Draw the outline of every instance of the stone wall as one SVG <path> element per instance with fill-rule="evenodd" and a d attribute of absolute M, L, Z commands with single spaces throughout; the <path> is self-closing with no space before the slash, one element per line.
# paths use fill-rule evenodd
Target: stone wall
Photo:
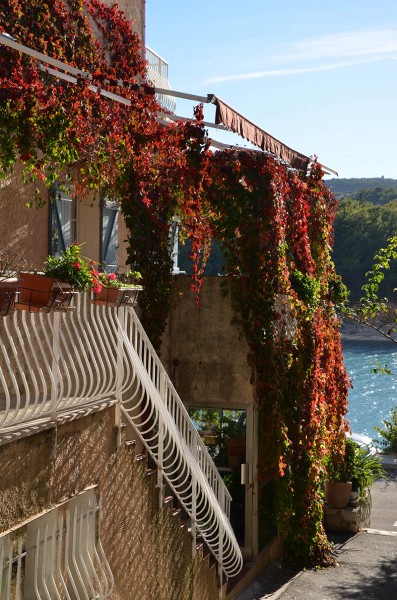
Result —
<path fill-rule="evenodd" d="M 370 525 L 371 509 L 371 502 L 369 490 L 364 498 L 360 498 L 358 492 L 352 492 L 348 506 L 341 508 L 336 508 L 325 504 L 324 509 L 324 526 L 326 531 L 355 533 Z"/>
<path fill-rule="evenodd" d="M 0 533 L 71 497 L 92 485 L 98 485 L 102 503 L 101 540 L 115 578 L 116 585 L 112 600 L 154 600 L 214 600 L 219 598 L 215 570 L 209 568 L 208 560 L 199 552 L 193 561 L 191 557 L 191 537 L 172 514 L 169 506 L 159 507 L 155 477 L 146 475 L 146 462 L 137 460 L 132 446 L 124 443 L 118 449 L 116 444 L 115 413 L 114 407 L 0 447 Z"/>

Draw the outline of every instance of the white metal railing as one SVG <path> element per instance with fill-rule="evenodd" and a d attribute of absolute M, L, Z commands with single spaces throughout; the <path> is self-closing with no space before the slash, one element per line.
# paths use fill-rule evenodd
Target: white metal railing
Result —
<path fill-rule="evenodd" d="M 229 521 L 231 496 L 150 342 L 133 308 L 125 306 L 118 309 L 92 305 L 85 293 L 76 296 L 76 309 L 72 312 L 33 313 L 16 311 L 0 319 L 0 440 L 7 439 L 9 432 L 38 421 L 53 420 L 63 414 L 111 398 L 120 399 L 124 413 L 159 468 L 159 486 L 163 477 L 167 481 L 190 517 L 193 538 L 200 532 L 225 574 L 231 576 L 239 572 L 242 565 L 241 552 Z"/>
<path fill-rule="evenodd" d="M 99 506 L 97 501 L 95 488 L 91 488 L 34 519 L 0 536 L 0 599 L 5 600 L 23 599 L 27 600 L 42 600 L 50 598 L 70 600 L 74 598 L 104 600 L 110 596 L 114 587 L 114 579 L 99 539 L 98 530 L 98 522 Z"/>
<path fill-rule="evenodd" d="M 153 82 L 154 86 L 164 89 L 171 89 L 168 78 L 168 63 L 154 51 L 148 47 L 146 47 L 146 58 L 148 62 L 148 79 Z M 176 102 L 174 97 L 163 94 L 156 94 L 156 98 L 161 107 L 173 113 L 176 111 Z"/>

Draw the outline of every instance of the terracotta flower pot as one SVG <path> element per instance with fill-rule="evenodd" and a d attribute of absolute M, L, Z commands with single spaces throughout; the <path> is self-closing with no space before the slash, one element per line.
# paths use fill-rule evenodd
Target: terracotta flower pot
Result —
<path fill-rule="evenodd" d="M 326 501 L 329 506 L 335 508 L 344 508 L 349 504 L 350 497 L 352 490 L 352 482 L 335 482 L 327 481 L 324 488 L 325 498 Z"/>
<path fill-rule="evenodd" d="M 38 273 L 21 272 L 19 278 L 19 296 L 18 300 L 15 304 L 15 308 L 19 310 L 26 310 L 32 312 L 36 312 L 42 310 L 51 306 L 52 295 L 52 291 L 55 279 Z"/>
<path fill-rule="evenodd" d="M 95 294 L 91 302 L 96 305 L 101 305 L 109 307 L 118 307 L 122 305 L 135 305 L 136 303 L 138 294 L 141 289 L 137 287 L 127 288 L 120 288 L 103 286 L 99 294 Z"/>

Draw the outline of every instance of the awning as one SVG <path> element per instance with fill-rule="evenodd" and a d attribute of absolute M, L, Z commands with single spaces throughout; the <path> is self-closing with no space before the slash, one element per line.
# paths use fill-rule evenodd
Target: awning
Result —
<path fill-rule="evenodd" d="M 218 98 L 214 97 L 213 102 L 216 106 L 216 115 L 215 120 L 216 124 L 222 124 L 235 133 L 244 138 L 263 150 L 276 156 L 295 169 L 306 171 L 311 160 L 310 158 L 290 148 L 259 127 Z"/>
<path fill-rule="evenodd" d="M 306 171 L 312 159 L 292 149 L 265 131 L 214 95 L 200 96 L 172 90 L 149 86 L 145 84 L 137 84 L 132 87 L 140 88 L 146 93 L 158 93 L 206 103 L 213 103 L 216 107 L 216 115 L 215 124 L 204 122 L 205 127 L 225 128 L 239 135 L 252 143 L 262 150 L 270 153 L 295 169 Z M 132 101 L 122 96 L 104 90 L 102 86 L 96 85 L 91 74 L 34 50 L 17 42 L 13 37 L 5 33 L 0 33 L 0 43 L 13 48 L 38 60 L 42 63 L 39 67 L 54 76 L 76 84 L 80 76 L 95 84 L 88 87 L 93 91 L 113 100 L 129 106 Z M 177 120 L 190 120 L 170 114 L 159 113 L 158 118 L 166 124 L 166 119 Z M 131 84 L 119 80 L 110 82 L 121 88 L 126 87 L 131 87 Z M 335 171 L 322 165 L 325 170 L 338 175 Z M 55 70 L 48 66 L 53 65 Z"/>

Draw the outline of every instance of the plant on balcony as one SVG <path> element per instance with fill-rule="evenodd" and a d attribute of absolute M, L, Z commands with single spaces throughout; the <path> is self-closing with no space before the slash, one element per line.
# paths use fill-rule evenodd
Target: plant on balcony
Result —
<path fill-rule="evenodd" d="M 114 306 L 127 305 L 132 305 L 136 304 L 138 293 L 144 288 L 140 284 L 143 276 L 137 271 L 128 271 L 123 274 L 108 273 L 104 272 L 99 272 L 92 267 L 92 273 L 95 279 L 99 282 L 99 286 L 94 286 L 92 303 L 97 305 Z"/>
<path fill-rule="evenodd" d="M 45 275 L 69 284 L 77 291 L 81 292 L 91 290 L 96 282 L 86 258 L 83 257 L 81 252 L 82 244 L 74 243 L 69 246 L 57 257 L 49 255 L 46 259 L 43 270 Z"/>
<path fill-rule="evenodd" d="M 20 310 L 27 310 L 32 311 L 55 308 L 67 308 L 71 301 L 73 291 L 81 292 L 90 290 L 98 284 L 92 274 L 86 259 L 81 254 L 82 244 L 73 243 L 57 257 L 50 255 L 46 258 L 42 272 L 33 271 L 27 272 L 22 271 L 19 276 L 19 297 L 15 307 Z"/>
<path fill-rule="evenodd" d="M 141 272 L 137 271 L 128 270 L 123 273 L 118 274 L 117 279 L 121 285 L 120 287 L 137 287 L 142 288 L 142 282 L 143 278 Z"/>

